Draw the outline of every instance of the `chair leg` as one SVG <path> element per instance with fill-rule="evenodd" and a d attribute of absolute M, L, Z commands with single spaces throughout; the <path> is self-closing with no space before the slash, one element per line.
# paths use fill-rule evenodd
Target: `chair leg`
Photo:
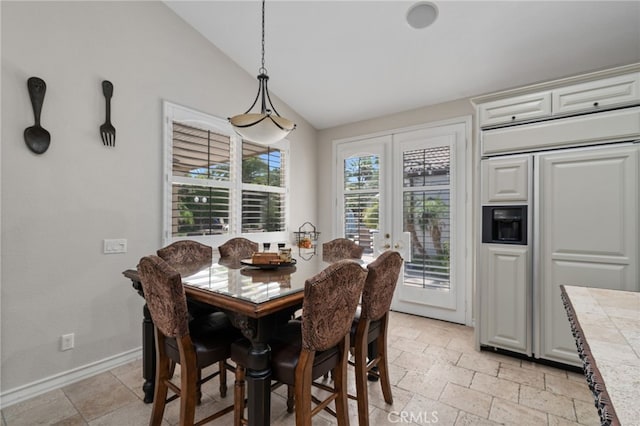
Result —
<path fill-rule="evenodd" d="M 165 357 L 164 358 L 158 357 L 156 364 L 155 386 L 152 412 L 149 424 L 151 426 L 159 426 L 162 424 L 168 391 L 167 381 L 170 379 L 173 373 L 169 359 Z"/>
<path fill-rule="evenodd" d="M 180 426 L 194 425 L 196 402 L 196 395 L 199 389 L 198 382 L 198 378 L 201 373 L 201 369 L 195 367 L 197 363 L 196 356 L 191 343 L 190 337 L 187 335 L 180 338 L 181 340 L 178 344 L 181 362 L 180 411 Z"/>
<path fill-rule="evenodd" d="M 246 372 L 245 367 L 238 364 L 236 367 L 235 377 L 234 392 L 234 426 L 241 426 L 243 422 L 244 411 L 245 387 L 245 376 Z"/>
<path fill-rule="evenodd" d="M 314 357 L 314 352 L 302 349 L 295 373 L 295 410 L 296 426 L 311 426 L 311 404 L 312 400 L 311 396 L 312 386 L 312 369 Z"/>
<path fill-rule="evenodd" d="M 337 366 L 335 367 L 333 376 L 334 380 L 334 388 L 337 393 L 337 397 L 335 400 L 336 410 L 336 414 L 338 426 L 349 426 L 348 403 L 347 374 L 349 343 L 349 337 L 348 333 L 339 345 L 341 356 L 340 360 Z"/>
<path fill-rule="evenodd" d="M 219 378 L 220 384 L 219 389 L 221 398 L 225 398 L 227 393 L 227 372 L 225 362 L 224 360 L 218 363 L 219 371 Z"/>
<path fill-rule="evenodd" d="M 393 404 L 393 399 L 389 375 L 389 371 L 387 357 L 387 349 L 386 345 L 387 339 L 387 324 L 386 321 L 383 325 L 381 332 L 377 340 L 377 349 L 379 360 L 378 362 L 380 381 L 384 398 L 387 404 Z"/>
<path fill-rule="evenodd" d="M 295 400 L 295 396 L 294 387 L 290 385 L 287 385 L 287 411 L 288 413 L 292 413 L 294 412 Z"/>
<path fill-rule="evenodd" d="M 368 398 L 367 375 L 367 348 L 366 344 L 356 344 L 355 351 L 355 372 L 357 397 L 358 419 L 359 426 L 369 426 L 368 409 Z"/>
<path fill-rule="evenodd" d="M 202 395 L 201 388 L 201 384 L 200 382 L 202 378 L 202 373 L 201 369 L 197 369 L 196 380 L 196 388 L 195 392 L 196 404 L 199 405 L 201 404 Z"/>

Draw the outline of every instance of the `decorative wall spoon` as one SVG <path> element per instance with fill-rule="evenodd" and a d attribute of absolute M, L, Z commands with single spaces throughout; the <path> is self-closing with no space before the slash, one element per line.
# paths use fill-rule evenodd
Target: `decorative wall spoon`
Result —
<path fill-rule="evenodd" d="M 47 150 L 50 144 L 50 133 L 40 125 L 40 116 L 46 90 L 46 85 L 44 81 L 37 77 L 32 77 L 28 79 L 27 85 L 36 123 L 32 126 L 25 129 L 24 134 L 25 143 L 31 151 L 37 154 L 42 154 Z"/>

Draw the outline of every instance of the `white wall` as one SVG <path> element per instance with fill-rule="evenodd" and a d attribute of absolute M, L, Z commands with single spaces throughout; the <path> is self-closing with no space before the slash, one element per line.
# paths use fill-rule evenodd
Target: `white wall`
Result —
<path fill-rule="evenodd" d="M 141 343 L 141 310 L 143 302 L 120 272 L 136 266 L 139 258 L 156 250 L 161 243 L 162 162 L 161 103 L 164 99 L 224 118 L 244 110 L 255 95 L 257 81 L 216 49 L 160 2 L 1 2 L 2 35 L 1 252 L 1 392 L 5 394 L 17 388 L 139 347 Z M 290 137 L 292 162 L 292 227 L 309 220 L 316 222 L 316 131 L 279 101 L 274 99 L 281 113 L 297 122 L 298 128 Z M 24 144 L 23 130 L 34 123 L 26 83 L 30 76 L 38 76 L 48 83 L 41 123 L 51 134 L 51 147 L 42 155 L 33 154 Z M 104 99 L 101 88 L 103 78 L 113 82 L 112 120 L 117 130 L 116 148 L 103 147 L 97 127 L 104 122 Z M 128 238 L 128 254 L 102 255 L 102 240 L 106 238 Z M 59 352 L 60 335 L 75 332 L 75 350 Z"/>

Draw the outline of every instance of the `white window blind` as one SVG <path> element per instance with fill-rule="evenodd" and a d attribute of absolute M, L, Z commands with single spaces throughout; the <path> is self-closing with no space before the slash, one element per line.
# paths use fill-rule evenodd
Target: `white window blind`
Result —
<path fill-rule="evenodd" d="M 404 231 L 411 235 L 411 261 L 406 264 L 405 285 L 412 285 L 448 290 L 450 286 L 450 230 L 451 226 L 450 197 L 450 173 L 451 155 L 449 145 L 404 152 L 403 160 L 403 203 Z"/>
<path fill-rule="evenodd" d="M 230 203 L 230 188 L 228 183 L 231 179 L 231 142 L 230 137 L 189 125 L 173 122 L 172 175 L 172 229 L 170 234 L 174 237 L 219 234 L 229 234 Z"/>
<path fill-rule="evenodd" d="M 365 253 L 372 253 L 372 233 L 379 231 L 379 157 L 375 155 L 357 155 L 345 159 L 343 173 L 344 178 L 343 197 L 345 216 L 344 223 L 345 237 L 354 240 L 361 246 L 365 248 Z"/>
<path fill-rule="evenodd" d="M 242 169 L 242 233 L 285 231 L 286 225 L 285 194 L 286 182 L 285 154 L 282 150 L 268 146 L 264 146 L 251 143 L 243 142 Z"/>

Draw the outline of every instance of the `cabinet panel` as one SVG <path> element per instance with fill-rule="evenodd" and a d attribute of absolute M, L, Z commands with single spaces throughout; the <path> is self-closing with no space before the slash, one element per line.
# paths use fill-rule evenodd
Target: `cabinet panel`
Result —
<path fill-rule="evenodd" d="M 559 285 L 575 285 L 636 291 L 640 290 L 638 265 L 640 237 L 638 207 L 640 200 L 639 145 L 626 146 L 591 148 L 539 155 L 536 166 L 539 171 L 539 198 L 535 203 L 538 207 L 540 241 L 538 245 L 540 252 L 540 349 L 537 354 L 543 358 L 579 366 L 579 360 L 566 315 L 560 297 Z"/>
<path fill-rule="evenodd" d="M 482 169 L 482 203 L 507 202 L 526 202 L 529 197 L 529 157 L 512 157 L 514 158 L 493 159 L 483 160 L 481 165 Z"/>
<path fill-rule="evenodd" d="M 534 93 L 486 103 L 479 106 L 479 122 L 481 127 L 489 126 L 546 117 L 551 115 L 551 92 L 546 92 Z"/>
<path fill-rule="evenodd" d="M 487 345 L 531 355 L 530 334 L 531 325 L 530 320 L 530 252 L 527 246 L 515 246 L 484 244 L 481 250 L 481 264 L 484 270 L 480 287 L 481 309 L 480 313 L 481 329 L 481 344 Z"/>
<path fill-rule="evenodd" d="M 482 135 L 482 155 L 486 156 L 573 146 L 579 145 L 583 146 L 606 142 L 612 142 L 636 139 L 640 137 L 640 107 L 629 108 L 573 117 L 569 117 L 541 122 L 484 131 Z"/>
<path fill-rule="evenodd" d="M 552 108 L 553 114 L 561 114 L 585 111 L 596 111 L 600 109 L 637 102 L 640 102 L 640 72 L 588 82 L 554 90 L 552 96 Z"/>

